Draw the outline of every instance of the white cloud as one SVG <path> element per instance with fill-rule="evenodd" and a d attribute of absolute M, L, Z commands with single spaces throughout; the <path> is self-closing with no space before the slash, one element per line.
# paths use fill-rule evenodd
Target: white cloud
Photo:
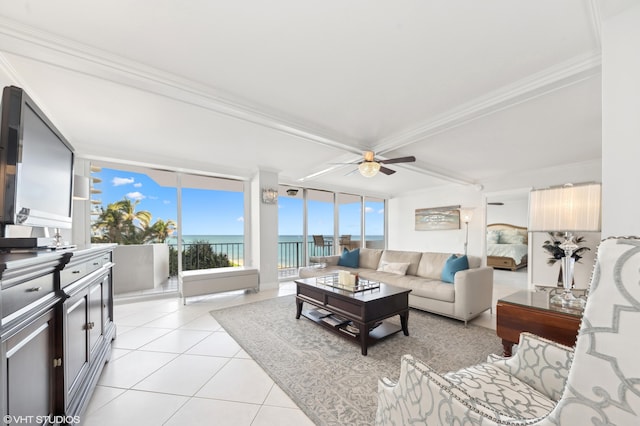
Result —
<path fill-rule="evenodd" d="M 171 204 L 171 201 L 169 200 L 163 200 L 163 204 L 167 205 Z"/>
<path fill-rule="evenodd" d="M 139 183 L 134 183 L 134 184 L 133 186 L 137 188 L 138 188 L 142 187 L 142 183 L 137 182 Z"/>
<path fill-rule="evenodd" d="M 378 214 L 384 214 L 384 209 L 380 209 L 379 211 L 378 209 Z"/>
<path fill-rule="evenodd" d="M 147 198 L 151 199 L 152 200 L 156 200 L 160 197 L 154 196 L 148 196 Z"/>
<path fill-rule="evenodd" d="M 134 178 L 128 178 L 118 177 L 114 177 L 112 180 L 113 187 L 114 186 L 120 186 L 134 183 Z"/>
<path fill-rule="evenodd" d="M 367 206 L 366 208 L 365 206 L 365 213 L 372 213 L 374 211 L 372 207 Z"/>
<path fill-rule="evenodd" d="M 141 200 L 145 198 L 146 198 L 143 194 L 137 191 L 133 192 L 131 192 L 126 194 L 126 197 L 133 200 Z"/>
<path fill-rule="evenodd" d="M 240 216 L 242 217 L 239 217 L 235 220 L 239 222 L 244 222 L 244 217 Z"/>

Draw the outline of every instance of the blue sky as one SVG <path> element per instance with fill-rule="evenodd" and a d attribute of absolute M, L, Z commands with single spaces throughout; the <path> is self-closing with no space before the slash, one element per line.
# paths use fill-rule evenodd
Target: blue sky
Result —
<path fill-rule="evenodd" d="M 182 192 L 183 209 L 182 213 L 183 227 L 183 235 L 243 235 L 243 194 L 239 192 L 217 191 L 184 188 Z M 148 210 L 152 215 L 152 222 L 158 219 L 177 221 L 177 192 L 174 187 L 162 187 L 146 175 L 132 172 L 104 168 L 95 175 L 103 181 L 94 186 L 103 192 L 93 197 L 101 200 L 104 207 L 111 203 L 127 198 L 134 200 L 140 200 L 136 210 Z M 302 207 L 302 200 L 282 196 L 278 202 L 279 230 L 280 235 L 302 235 L 303 228 Z M 329 235 L 333 234 L 333 207 L 330 203 L 309 202 L 309 234 L 320 234 Z M 345 204 L 340 207 L 340 234 L 359 235 L 360 221 L 360 211 L 359 204 Z M 374 203 L 367 206 L 367 234 L 372 235 L 383 235 L 383 220 L 382 203 Z"/>

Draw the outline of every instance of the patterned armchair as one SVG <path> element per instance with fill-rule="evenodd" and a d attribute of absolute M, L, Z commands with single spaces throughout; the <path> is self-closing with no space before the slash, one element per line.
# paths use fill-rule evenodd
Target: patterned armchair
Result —
<path fill-rule="evenodd" d="M 640 297 L 640 238 L 611 238 L 600 244 L 582 323 L 574 350 L 527 333 L 521 335 L 517 353 L 511 359 L 492 356 L 485 363 L 442 375 L 409 355 L 402 357 L 400 377 L 397 384 L 385 378 L 379 382 L 376 425 L 428 424 L 434 425 L 640 425 Z"/>

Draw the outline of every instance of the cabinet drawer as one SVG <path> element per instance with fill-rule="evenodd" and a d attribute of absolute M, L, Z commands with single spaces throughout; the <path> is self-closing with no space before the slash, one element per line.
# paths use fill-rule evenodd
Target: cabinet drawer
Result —
<path fill-rule="evenodd" d="M 48 274 L 41 277 L 36 278 L 2 290 L 2 311 L 4 318 L 15 312 L 45 296 L 54 291 L 54 278 L 53 274 Z"/>
<path fill-rule="evenodd" d="M 60 284 L 62 288 L 80 279 L 102 267 L 105 263 L 102 257 L 97 257 L 86 261 L 67 265 L 60 273 Z"/>

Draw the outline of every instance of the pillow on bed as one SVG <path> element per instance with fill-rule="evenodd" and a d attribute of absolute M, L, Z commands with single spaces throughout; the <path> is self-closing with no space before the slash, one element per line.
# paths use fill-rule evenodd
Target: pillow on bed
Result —
<path fill-rule="evenodd" d="M 501 232 L 498 230 L 491 230 L 487 231 L 487 243 L 490 244 L 498 244 L 499 242 Z"/>
<path fill-rule="evenodd" d="M 499 240 L 499 244 L 524 244 L 526 238 L 519 231 L 515 230 L 504 230 L 500 233 Z"/>

